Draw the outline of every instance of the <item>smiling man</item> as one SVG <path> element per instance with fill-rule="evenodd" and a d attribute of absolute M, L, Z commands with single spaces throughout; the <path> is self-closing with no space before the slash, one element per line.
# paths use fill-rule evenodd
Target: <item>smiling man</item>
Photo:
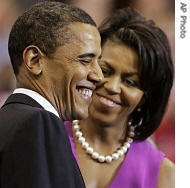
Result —
<path fill-rule="evenodd" d="M 89 15 L 83 11 L 75 7 L 61 3 L 55 2 L 44 2 L 35 5 L 18 18 L 12 28 L 9 39 L 9 53 L 14 72 L 17 80 L 17 88 L 14 92 L 7 100 L 0 110 L 0 164 L 1 188 L 11 188 L 15 187 L 24 188 L 43 188 L 83 187 L 85 186 L 79 169 L 73 156 L 67 134 L 62 120 L 85 119 L 88 115 L 88 109 L 93 91 L 102 78 L 102 73 L 98 63 L 101 54 L 100 37 L 96 25 Z"/>

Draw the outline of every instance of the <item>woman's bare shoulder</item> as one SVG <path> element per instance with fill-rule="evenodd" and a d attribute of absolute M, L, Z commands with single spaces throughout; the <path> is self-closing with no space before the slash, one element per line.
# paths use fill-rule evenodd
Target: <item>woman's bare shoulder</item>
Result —
<path fill-rule="evenodd" d="M 161 165 L 159 173 L 158 182 L 158 188 L 174 188 L 175 186 L 175 167 L 174 163 L 169 160 L 170 159 L 164 158 Z"/>

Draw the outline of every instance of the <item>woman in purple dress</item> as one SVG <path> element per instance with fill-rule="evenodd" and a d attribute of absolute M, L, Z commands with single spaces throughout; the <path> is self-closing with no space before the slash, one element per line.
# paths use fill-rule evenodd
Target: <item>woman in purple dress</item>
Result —
<path fill-rule="evenodd" d="M 174 188 L 174 164 L 166 158 L 163 153 L 155 148 L 146 140 L 159 126 L 165 111 L 173 82 L 173 66 L 170 53 L 170 49 L 167 38 L 163 31 L 156 26 L 152 21 L 147 20 L 132 8 L 126 8 L 118 11 L 104 22 L 100 27 L 100 31 L 102 39 L 102 57 L 100 64 L 104 77 L 103 81 L 99 85 L 93 94 L 92 102 L 89 109 L 89 116 L 86 120 L 69 122 L 65 122 L 72 147 L 73 153 L 77 160 L 87 187 L 92 188 L 102 188 L 106 187 L 115 188 Z M 89 95 L 88 91 L 84 89 L 79 91 L 82 97 Z M 87 58 L 86 63 L 89 63 Z"/>

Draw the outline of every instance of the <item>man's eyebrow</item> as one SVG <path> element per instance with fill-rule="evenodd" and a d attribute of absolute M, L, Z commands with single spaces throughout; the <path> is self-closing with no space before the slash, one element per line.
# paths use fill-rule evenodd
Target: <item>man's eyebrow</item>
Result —
<path fill-rule="evenodd" d="M 78 58 L 82 58 L 91 57 L 91 58 L 95 57 L 95 54 L 91 53 L 84 53 L 86 54 L 82 54 L 76 57 Z"/>

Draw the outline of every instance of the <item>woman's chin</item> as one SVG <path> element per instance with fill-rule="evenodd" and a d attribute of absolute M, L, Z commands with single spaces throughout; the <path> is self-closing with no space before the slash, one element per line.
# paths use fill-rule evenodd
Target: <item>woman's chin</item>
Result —
<path fill-rule="evenodd" d="M 72 114 L 72 120 L 77 119 L 78 120 L 82 120 L 88 118 L 88 108 L 84 108 L 84 105 L 83 107 L 79 108 L 74 112 Z"/>

